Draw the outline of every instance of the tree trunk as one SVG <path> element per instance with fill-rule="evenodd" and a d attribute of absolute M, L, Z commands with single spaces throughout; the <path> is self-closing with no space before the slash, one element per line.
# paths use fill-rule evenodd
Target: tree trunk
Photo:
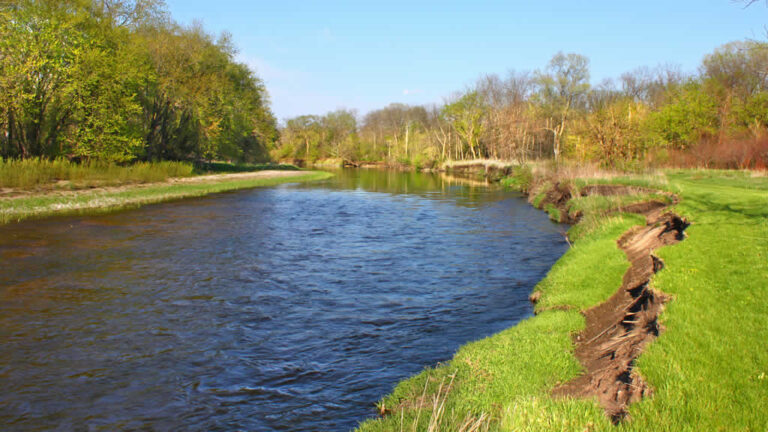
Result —
<path fill-rule="evenodd" d="M 13 112 L 10 108 L 8 112 L 8 116 L 7 139 L 7 150 L 10 154 L 13 143 L 13 124 L 14 122 L 13 117 Z"/>
<path fill-rule="evenodd" d="M 406 158 L 408 158 L 409 148 L 409 137 L 410 123 L 409 121 L 406 125 L 405 144 L 405 154 Z"/>

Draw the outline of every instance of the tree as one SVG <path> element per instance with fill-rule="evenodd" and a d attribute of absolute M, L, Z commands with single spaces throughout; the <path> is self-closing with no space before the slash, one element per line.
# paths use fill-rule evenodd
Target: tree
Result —
<path fill-rule="evenodd" d="M 674 90 L 672 102 L 651 114 L 649 119 L 652 128 L 661 140 L 663 145 L 676 149 L 685 149 L 694 144 L 701 138 L 705 136 L 710 136 L 716 133 L 718 121 L 718 110 L 716 100 L 709 94 L 705 92 L 701 83 L 695 80 L 691 80 L 686 84 Z"/>
<path fill-rule="evenodd" d="M 472 158 L 478 158 L 482 154 L 480 146 L 479 138 L 483 131 L 483 126 L 482 122 L 483 118 L 486 113 L 486 107 L 477 91 L 470 91 L 461 96 L 455 101 L 444 106 L 442 110 L 442 115 L 451 125 L 454 130 L 462 140 L 468 147 Z"/>
<path fill-rule="evenodd" d="M 281 135 L 281 145 L 285 148 L 290 148 L 289 152 L 295 157 L 303 156 L 304 160 L 308 162 L 314 159 L 311 155 L 310 151 L 313 144 L 316 150 L 320 136 L 321 121 L 317 116 L 307 115 L 288 119 Z"/>
<path fill-rule="evenodd" d="M 322 124 L 325 131 L 325 136 L 328 143 L 331 147 L 333 156 L 344 159 L 353 159 L 355 151 L 352 149 L 353 145 L 344 145 L 347 144 L 355 144 L 347 142 L 353 138 L 357 130 L 357 124 L 356 115 L 353 111 L 340 109 L 325 115 L 322 120 Z"/>
<path fill-rule="evenodd" d="M 536 80 L 538 87 L 537 98 L 544 115 L 548 120 L 548 125 L 544 128 L 552 133 L 553 141 L 553 149 L 555 161 L 559 161 L 562 137 L 572 111 L 579 106 L 590 87 L 589 80 L 589 60 L 585 57 L 574 53 L 564 54 L 560 52 L 551 59 L 545 71 L 536 73 Z"/>
<path fill-rule="evenodd" d="M 198 26 L 182 27 L 169 20 L 160 0 L 20 0 L 0 5 L 0 137 L 0 157 L 64 157 L 124 163 L 138 158 L 190 160 L 225 157 L 241 160 L 263 159 L 277 136 L 276 122 L 269 108 L 269 99 L 262 81 L 244 65 L 234 61 L 236 51 L 228 34 L 215 38 Z"/>

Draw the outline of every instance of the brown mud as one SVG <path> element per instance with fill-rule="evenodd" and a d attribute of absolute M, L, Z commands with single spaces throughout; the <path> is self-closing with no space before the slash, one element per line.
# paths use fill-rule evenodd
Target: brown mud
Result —
<path fill-rule="evenodd" d="M 559 223 L 577 224 L 583 215 L 581 211 L 571 212 L 567 204 L 573 197 L 598 195 L 607 196 L 616 196 L 638 194 L 662 194 L 670 196 L 673 203 L 677 203 L 677 198 L 674 194 L 641 187 L 620 185 L 590 185 L 582 187 L 578 190 L 569 183 L 563 182 L 558 182 L 544 190 L 545 196 L 538 204 L 538 208 L 543 209 L 548 205 L 554 206 L 560 214 Z M 666 207 L 667 203 L 657 200 L 648 200 L 605 211 L 605 213 L 623 212 L 643 214 Z M 529 191 L 529 200 L 533 205 L 533 200 L 539 194 Z"/>
<path fill-rule="evenodd" d="M 646 188 L 633 186 L 604 184 L 600 184 L 596 185 L 590 185 L 580 188 L 581 196 L 599 195 L 606 196 L 629 195 L 633 194 L 650 193 L 658 193 L 658 191 Z"/>
<path fill-rule="evenodd" d="M 596 397 L 613 422 L 617 423 L 626 417 L 629 404 L 638 401 L 652 390 L 642 377 L 634 371 L 635 362 L 647 344 L 653 341 L 663 330 L 657 319 L 669 296 L 652 288 L 649 283 L 653 275 L 664 267 L 663 261 L 652 254 L 655 249 L 682 241 L 688 223 L 675 214 L 664 211 L 664 207 L 650 206 L 643 213 L 646 217 L 646 226 L 630 230 L 617 242 L 632 265 L 624 275 L 622 287 L 605 302 L 583 312 L 586 320 L 586 329 L 574 337 L 575 355 L 585 370 L 583 375 L 553 390 L 553 396 Z"/>
<path fill-rule="evenodd" d="M 647 225 L 629 231 L 618 240 L 618 245 L 625 253 L 631 265 L 624 276 L 622 285 L 616 293 L 605 302 L 583 312 L 586 322 L 586 329 L 574 336 L 575 354 L 585 372 L 572 381 L 555 388 L 552 393 L 556 397 L 575 397 L 596 398 L 614 423 L 618 423 L 626 417 L 629 404 L 638 401 L 651 392 L 650 387 L 641 376 L 634 371 L 635 362 L 647 344 L 653 341 L 663 330 L 657 320 L 669 296 L 650 287 L 650 281 L 653 275 L 663 268 L 664 262 L 653 254 L 654 249 L 682 241 L 688 222 L 674 214 L 665 211 L 670 204 L 657 200 L 649 200 L 610 210 L 645 215 Z M 568 213 L 567 203 L 574 196 L 604 195 L 609 196 L 662 192 L 640 187 L 617 185 L 588 185 L 577 190 L 567 183 L 556 182 L 545 191 L 545 197 L 539 203 L 540 208 L 550 205 L 557 207 L 561 216 L 560 222 L 575 224 L 583 215 Z M 533 304 L 540 300 L 542 293 L 537 291 L 528 298 Z M 669 194 L 673 204 L 679 202 L 675 194 Z M 530 192 L 529 200 L 533 200 L 536 194 Z"/>

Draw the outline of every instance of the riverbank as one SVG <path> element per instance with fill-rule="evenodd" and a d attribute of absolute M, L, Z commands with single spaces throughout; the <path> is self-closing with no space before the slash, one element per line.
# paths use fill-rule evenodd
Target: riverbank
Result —
<path fill-rule="evenodd" d="M 0 199 L 0 224 L 50 216 L 108 212 L 137 207 L 148 204 L 239 189 L 277 185 L 283 183 L 313 181 L 332 177 L 330 173 L 315 171 L 285 171 L 266 170 L 260 171 L 229 174 L 221 174 L 174 178 L 161 182 L 100 187 L 76 190 L 52 190 L 42 191 L 8 190 Z"/>
<path fill-rule="evenodd" d="M 536 315 L 498 334 L 463 346 L 450 361 L 403 381 L 377 405 L 384 417 L 361 424 L 362 431 L 417 430 L 569 430 L 765 430 L 768 420 L 761 407 L 768 398 L 768 353 L 761 348 L 768 335 L 765 322 L 768 306 L 768 178 L 745 172 L 711 171 L 677 171 L 644 176 L 578 178 L 519 171 L 505 183 L 526 190 L 531 202 L 555 219 L 577 221 L 568 233 L 573 245 L 536 287 Z M 688 223 L 685 242 L 668 241 L 643 245 L 641 240 L 663 239 L 663 233 L 675 233 L 653 215 L 677 214 Z M 610 369 L 620 363 L 626 367 L 607 376 L 594 374 L 602 360 L 583 355 L 600 351 L 620 360 L 601 365 Z M 624 396 L 625 407 L 613 410 L 596 394 L 609 395 L 608 402 Z M 632 318 L 607 312 L 618 308 L 641 313 Z M 632 273 L 630 262 L 651 262 Z M 610 390 L 600 389 L 600 379 L 607 380 Z M 652 281 L 646 285 L 640 276 L 647 275 Z M 637 297 L 644 300 L 635 311 Z M 649 249 L 676 243 L 648 253 Z M 622 347 L 610 346 L 630 342 Z"/>
<path fill-rule="evenodd" d="M 328 168 L 332 169 L 349 168 L 381 169 L 405 171 L 432 172 L 439 172 L 452 173 L 465 177 L 477 179 L 487 179 L 498 180 L 511 174 L 518 163 L 514 161 L 491 159 L 446 160 L 442 162 L 434 161 L 389 161 L 381 160 L 377 161 L 351 160 L 339 158 L 325 158 L 312 161 L 308 161 L 301 159 L 282 159 L 281 163 L 303 167 L 314 168 Z"/>

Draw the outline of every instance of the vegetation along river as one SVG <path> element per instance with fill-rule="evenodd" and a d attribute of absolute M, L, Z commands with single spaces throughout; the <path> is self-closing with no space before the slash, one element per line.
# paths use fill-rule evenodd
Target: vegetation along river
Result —
<path fill-rule="evenodd" d="M 461 344 L 496 333 L 533 313 L 526 296 L 567 248 L 560 227 L 513 192 L 452 182 L 437 175 L 368 170 L 344 170 L 325 182 L 248 190 L 156 205 L 105 215 L 32 221 L 0 227 L 0 422 L 6 430 L 319 430 L 348 430 L 375 413 L 373 404 L 400 380 L 451 356 Z"/>

